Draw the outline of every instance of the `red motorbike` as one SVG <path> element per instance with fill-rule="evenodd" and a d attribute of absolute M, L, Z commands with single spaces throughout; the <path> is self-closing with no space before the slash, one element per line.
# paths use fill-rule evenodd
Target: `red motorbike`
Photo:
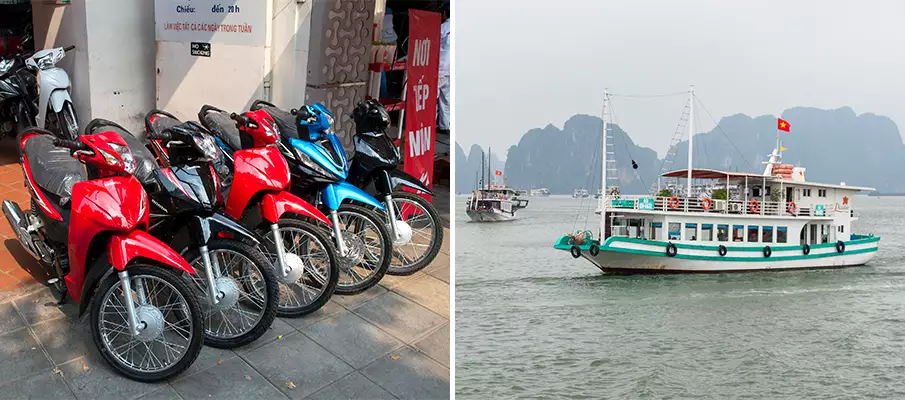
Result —
<path fill-rule="evenodd" d="M 263 112 L 250 116 L 234 115 L 234 120 L 220 121 L 229 126 L 228 134 L 234 134 L 245 146 L 234 154 L 232 173 L 222 157 L 211 164 L 221 178 L 222 195 L 226 198 L 225 213 L 252 228 L 264 239 L 261 248 L 274 265 L 276 278 L 281 288 L 277 315 L 284 317 L 296 317 L 310 313 L 322 307 L 333 294 L 339 278 L 338 260 L 332 244 L 315 224 L 331 226 L 331 222 L 316 207 L 286 191 L 290 182 L 289 167 L 284 157 L 275 146 L 280 137 L 268 115 Z M 164 141 L 157 139 L 158 134 L 179 121 L 171 114 L 155 109 L 145 119 L 151 149 L 156 153 L 160 166 L 170 166 L 171 158 Z"/>
<path fill-rule="evenodd" d="M 149 221 L 149 201 L 141 183 L 131 175 L 135 168 L 135 161 L 125 141 L 114 131 L 83 135 L 74 141 L 55 139 L 49 131 L 29 127 L 18 136 L 21 163 L 31 196 L 30 212 L 24 213 L 17 204 L 9 200 L 3 200 L 3 211 L 24 249 L 56 278 L 51 280 L 61 291 L 61 304 L 68 294 L 79 303 L 79 315 L 83 314 L 90 303 L 90 322 L 93 340 L 106 361 L 125 377 L 146 382 L 163 380 L 175 376 L 189 367 L 199 355 L 204 337 L 201 307 L 185 281 L 172 272 L 194 274 L 193 268 L 175 251 L 146 232 Z"/>

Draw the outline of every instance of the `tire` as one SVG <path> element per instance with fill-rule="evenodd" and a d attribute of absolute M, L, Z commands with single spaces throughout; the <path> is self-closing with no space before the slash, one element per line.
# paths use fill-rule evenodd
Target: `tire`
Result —
<path fill-rule="evenodd" d="M 589 251 L 592 256 L 596 256 L 599 255 L 600 249 L 599 250 L 599 246 L 596 242 L 592 241 L 591 244 Z"/>
<path fill-rule="evenodd" d="M 570 252 L 572 256 L 572 257 L 576 259 L 581 257 L 581 251 L 579 247 L 577 246 L 573 246 L 570 248 Z"/>
<path fill-rule="evenodd" d="M 802 250 L 804 255 L 808 255 L 810 252 L 810 247 L 808 244 L 804 244 L 802 248 Z"/>
<path fill-rule="evenodd" d="M 677 249 L 676 245 L 670 242 L 668 244 L 666 248 L 666 255 L 669 257 L 675 257 L 677 254 Z"/>
<path fill-rule="evenodd" d="M 723 245 L 719 245 L 718 252 L 720 256 L 724 256 L 726 255 L 728 251 L 726 247 Z"/>
<path fill-rule="evenodd" d="M 249 328 L 245 332 L 238 335 L 226 333 L 214 333 L 211 326 L 220 324 L 211 322 L 215 312 L 211 312 L 209 301 L 206 292 L 208 285 L 204 273 L 203 259 L 199 247 L 192 247 L 182 256 L 196 269 L 197 279 L 183 273 L 183 277 L 194 282 L 189 284 L 202 307 L 205 323 L 205 344 L 212 347 L 229 349 L 247 345 L 262 336 L 272 324 L 276 316 L 279 297 L 279 288 L 274 273 L 272 265 L 266 256 L 257 248 L 236 240 L 230 239 L 215 238 L 208 242 L 208 249 L 213 260 L 216 252 L 228 252 L 242 256 L 251 262 L 251 266 L 260 274 L 260 278 L 263 283 L 263 289 L 245 282 L 240 285 L 240 290 L 246 293 L 244 300 L 239 293 L 239 299 L 232 308 L 220 312 L 220 318 L 227 319 L 230 310 L 234 310 L 233 314 L 238 315 L 238 307 L 244 306 L 248 307 L 261 308 L 263 302 L 263 309 L 258 320 Z M 266 297 L 263 301 L 255 302 L 248 297 L 248 293 Z M 227 271 L 221 271 L 222 276 L 227 275 Z"/>
<path fill-rule="evenodd" d="M 200 317 L 202 309 L 189 286 L 181 279 L 170 271 L 158 266 L 141 266 L 135 265 L 127 268 L 133 283 L 135 277 L 147 277 L 158 279 L 172 286 L 181 297 L 190 315 L 178 322 L 187 321 L 191 328 L 192 335 L 186 347 L 186 351 L 176 363 L 165 369 L 154 372 L 141 372 L 128 368 L 114 355 L 103 341 L 100 325 L 100 314 L 108 293 L 114 296 L 118 295 L 112 292 L 119 286 L 119 280 L 117 274 L 110 274 L 99 284 L 90 304 L 90 322 L 93 341 L 104 359 L 120 374 L 134 380 L 144 382 L 155 382 L 175 377 L 187 369 L 196 359 L 200 353 L 203 344 L 204 328 Z M 95 266 L 95 268 L 106 268 L 106 266 Z"/>
<path fill-rule="evenodd" d="M 381 252 L 381 259 L 378 260 L 376 268 L 363 281 L 356 283 L 343 283 L 343 278 L 349 275 L 341 266 L 340 270 L 340 278 L 335 290 L 335 294 L 346 295 L 354 295 L 365 291 L 376 285 L 383 277 L 389 267 L 392 256 L 392 246 L 389 234 L 384 223 L 385 219 L 373 212 L 363 207 L 350 204 L 342 204 L 338 210 L 341 221 L 343 213 L 357 215 L 369 221 L 379 235 L 380 239 L 379 247 Z M 340 265 L 342 265 L 342 257 L 340 257 Z"/>
<path fill-rule="evenodd" d="M 443 238 L 444 234 L 440 218 L 435 208 L 426 200 L 422 197 L 418 195 L 406 192 L 393 192 L 393 199 L 403 199 L 416 203 L 424 209 L 432 222 L 432 231 L 431 240 L 428 250 L 418 259 L 409 265 L 402 265 L 402 261 L 397 259 L 397 246 L 393 246 L 391 263 L 386 274 L 400 276 L 411 275 L 429 265 L 436 257 L 439 253 L 442 246 Z"/>
<path fill-rule="evenodd" d="M 771 250 L 770 246 L 765 246 L 763 250 L 763 254 L 765 258 L 767 258 L 771 257 L 772 253 L 772 248 Z"/>
<path fill-rule="evenodd" d="M 327 258 L 327 264 L 326 283 L 317 297 L 307 304 L 300 306 L 290 306 L 283 303 L 289 302 L 284 296 L 290 288 L 278 279 L 279 293 L 277 316 L 282 317 L 299 317 L 313 312 L 323 307 L 334 293 L 339 277 L 339 263 L 334 245 L 329 236 L 325 235 L 322 229 L 309 223 L 293 218 L 282 218 L 278 222 L 282 234 L 283 229 L 290 230 L 298 230 L 310 235 L 324 247 Z M 273 267 L 276 268 L 275 250 L 268 249 L 267 242 L 262 244 L 263 248 Z M 271 239 L 272 233 L 268 226 L 261 226 L 257 231 L 266 240 Z M 311 264 L 305 264 L 307 268 Z M 275 277 L 278 272 L 274 271 Z"/>
<path fill-rule="evenodd" d="M 837 241 L 836 246 L 836 251 L 841 254 L 845 252 L 845 243 L 842 241 Z"/>

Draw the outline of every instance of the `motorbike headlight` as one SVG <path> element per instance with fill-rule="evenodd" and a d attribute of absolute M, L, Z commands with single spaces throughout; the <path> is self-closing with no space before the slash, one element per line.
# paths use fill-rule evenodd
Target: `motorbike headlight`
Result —
<path fill-rule="evenodd" d="M 309 156 L 295 147 L 294 152 L 300 163 L 306 167 L 311 169 L 318 173 L 327 177 L 340 178 L 336 176 L 336 174 L 332 173 L 327 170 L 321 165 L 315 161 Z"/>
<path fill-rule="evenodd" d="M 119 154 L 120 157 L 123 161 L 123 166 L 126 172 L 132 174 L 135 170 L 136 165 L 135 160 L 130 150 L 127 146 L 123 146 L 113 143 L 109 143 L 110 147 Z M 119 164 L 119 160 L 112 155 L 101 150 L 99 150 L 104 157 L 108 164 L 115 166 Z"/>
<path fill-rule="evenodd" d="M 3 60 L 0 60 L 0 76 L 1 76 L 7 73 L 12 67 L 14 63 L 14 59 L 7 59 Z"/>
<path fill-rule="evenodd" d="M 216 159 L 218 155 L 217 151 L 217 147 L 212 137 L 204 135 L 193 135 L 192 137 L 195 148 L 203 154 L 206 159 L 212 160 Z"/>

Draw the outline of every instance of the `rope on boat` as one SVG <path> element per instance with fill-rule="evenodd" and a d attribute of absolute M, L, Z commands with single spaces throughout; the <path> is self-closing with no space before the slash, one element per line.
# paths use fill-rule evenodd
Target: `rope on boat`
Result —
<path fill-rule="evenodd" d="M 636 177 L 641 182 L 642 186 L 647 187 L 643 179 L 634 166 L 637 165 L 634 158 L 632 153 L 627 145 L 626 135 L 623 136 L 622 142 L 624 147 L 628 153 L 632 161 L 633 167 L 633 171 Z M 621 127 L 618 122 L 618 118 L 615 112 L 615 108 L 613 106 L 611 101 L 610 106 L 611 112 L 613 119 L 615 125 Z M 614 134 L 613 136 L 614 140 L 616 139 Z M 602 195 L 606 195 L 605 193 Z M 617 168 L 618 171 L 618 165 Z"/>
<path fill-rule="evenodd" d="M 663 94 L 643 95 L 617 94 L 609 93 L 608 95 L 611 97 L 634 98 L 654 98 L 674 96 L 681 95 L 685 95 L 689 92 L 685 91 L 680 92 Z"/>
<path fill-rule="evenodd" d="M 705 112 L 711 119 L 719 130 L 733 147 L 736 150 L 752 171 L 756 171 L 752 164 L 744 157 L 744 155 L 732 141 L 704 105 L 702 101 L 695 95 L 694 98 Z"/>
<path fill-rule="evenodd" d="M 590 208 L 593 203 L 590 202 L 591 196 L 587 198 L 581 198 L 578 211 L 574 222 L 573 223 L 572 231 L 575 231 L 581 215 L 584 208 L 585 200 L 588 199 L 588 209 L 585 213 L 586 217 L 584 227 L 586 230 L 589 220 Z M 591 184 L 596 176 L 596 174 L 599 169 L 593 168 L 595 164 L 598 153 L 601 149 L 597 146 L 594 146 L 594 152 L 591 159 L 592 172 L 587 176 L 585 187 L 594 190 Z"/>

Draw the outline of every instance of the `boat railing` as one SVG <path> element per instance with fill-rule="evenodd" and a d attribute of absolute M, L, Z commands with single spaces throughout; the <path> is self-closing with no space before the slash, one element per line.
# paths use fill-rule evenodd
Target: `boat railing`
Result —
<path fill-rule="evenodd" d="M 676 196 L 672 197 L 658 197 L 639 195 L 621 195 L 617 196 L 607 196 L 600 200 L 600 206 L 606 205 L 607 210 L 629 210 L 679 212 L 774 216 L 830 216 L 834 210 L 835 204 L 824 204 L 805 207 L 792 206 L 790 202 L 764 201 L 760 199 L 738 200 L 716 200 L 710 199 L 709 203 L 703 199 Z M 851 212 L 849 209 L 840 212 Z"/>

